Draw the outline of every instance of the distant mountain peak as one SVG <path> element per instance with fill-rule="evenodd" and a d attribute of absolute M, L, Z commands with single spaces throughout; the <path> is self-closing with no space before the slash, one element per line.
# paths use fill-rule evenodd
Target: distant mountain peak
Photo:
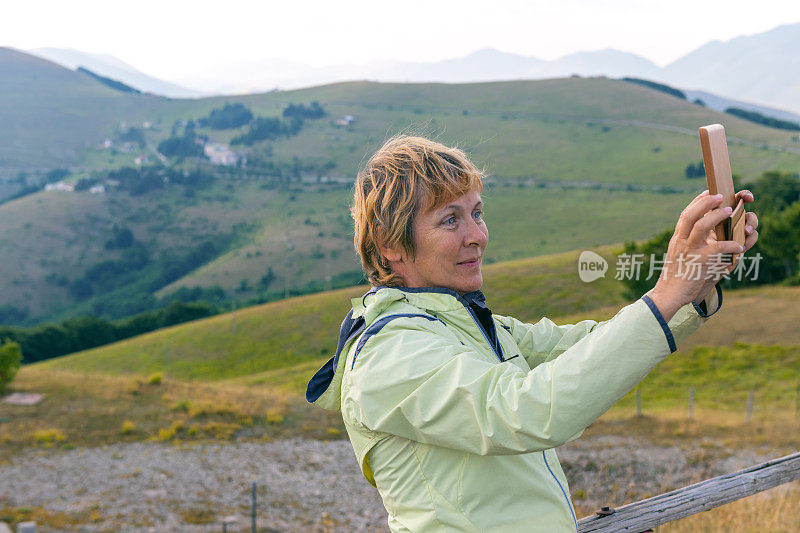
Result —
<path fill-rule="evenodd" d="M 136 68 L 113 56 L 106 54 L 89 53 L 70 48 L 39 48 L 25 52 L 47 60 L 72 70 L 82 67 L 87 69 L 98 75 L 115 80 L 143 92 L 171 97 L 182 98 L 203 96 L 204 93 L 155 78 L 140 72 Z"/>
<path fill-rule="evenodd" d="M 512 57 L 522 59 L 536 59 L 534 58 L 515 53 L 504 52 L 492 47 L 487 47 L 475 51 L 464 57 L 467 58 L 496 58 L 500 57 L 507 58 Z"/>

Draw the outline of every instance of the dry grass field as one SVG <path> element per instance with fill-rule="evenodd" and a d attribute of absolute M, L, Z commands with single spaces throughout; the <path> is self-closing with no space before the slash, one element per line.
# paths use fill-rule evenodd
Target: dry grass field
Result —
<path fill-rule="evenodd" d="M 153 441 L 172 442 L 258 438 L 263 439 L 298 436 L 321 439 L 337 437 L 341 432 L 341 419 L 318 409 L 308 409 L 301 398 L 281 391 L 264 388 L 247 388 L 230 385 L 165 379 L 158 372 L 146 377 L 75 373 L 67 371 L 38 369 L 26 366 L 14 382 L 14 390 L 44 393 L 44 401 L 34 406 L 0 405 L 0 418 L 5 420 L 0 426 L 0 462 L 10 461 L 21 452 L 33 449 L 71 449 L 81 446 L 96 446 L 118 442 Z"/>
<path fill-rule="evenodd" d="M 159 374 L 147 376 L 113 376 L 26 367 L 20 374 L 13 389 L 45 393 L 45 401 L 33 407 L 0 405 L 0 417 L 8 420 L 0 425 L 0 464 L 12 464 L 19 453 L 56 454 L 81 447 L 150 441 L 180 446 L 206 442 L 229 443 L 298 437 L 327 440 L 345 437 L 340 416 L 307 406 L 302 396 L 274 386 L 195 382 L 166 379 Z M 741 411 L 696 409 L 691 421 L 684 405 L 664 405 L 645 409 L 645 416 L 637 417 L 633 408 L 622 403 L 590 427 L 580 441 L 599 442 L 623 438 L 641 444 L 657 462 L 658 450 L 677 452 L 683 463 L 673 467 L 690 471 L 679 479 L 663 478 L 653 487 L 638 487 L 639 478 L 625 469 L 604 472 L 598 477 L 580 477 L 570 483 L 579 516 L 591 515 L 598 507 L 597 500 L 615 507 L 712 476 L 711 465 L 748 449 L 766 457 L 778 457 L 800 449 L 800 422 L 790 410 L 757 412 L 747 424 Z M 796 482 L 793 487 L 778 489 L 658 529 L 661 531 L 795 531 L 800 515 L 796 502 L 799 489 Z M 101 508 L 68 515 L 45 508 L 5 508 L 0 514 L 16 520 L 34 519 L 57 530 L 69 530 L 99 519 Z"/>
<path fill-rule="evenodd" d="M 341 300 L 361 292 L 356 288 L 278 302 L 159 331 L 105 348 L 22 368 L 11 390 L 44 393 L 46 398 L 37 406 L 0 405 L 0 465 L 13 465 L 16 457 L 31 453 L 46 456 L 108 444 L 155 442 L 173 445 L 278 441 L 282 439 L 338 440 L 346 437 L 340 416 L 307 406 L 302 395 L 305 382 L 328 355 L 321 353 L 328 343 L 320 329 L 335 329 Z M 579 516 L 591 515 L 600 504 L 618 506 L 772 458 L 800 450 L 800 407 L 798 403 L 798 378 L 800 374 L 800 310 L 796 304 L 800 291 L 798 287 L 766 287 L 726 292 L 724 309 L 640 384 L 643 417 L 636 414 L 635 394 L 631 393 L 587 430 L 579 442 L 599 443 L 597 453 L 613 452 L 615 439 L 627 439 L 652 456 L 633 469 L 607 470 L 587 477 L 579 460 L 566 469 Z M 662 527 L 658 531 L 800 531 L 800 511 L 796 504 L 800 490 L 795 483 Z M 495 285 L 498 299 L 515 312 L 533 306 L 503 291 L 534 269 L 552 272 L 549 287 L 568 293 L 571 257 L 566 255 L 490 266 L 486 282 Z M 89 509 L 67 516 L 46 507 L 12 508 L 0 503 L 0 515 L 16 520 L 32 518 L 57 530 L 70 530 L 98 519 Z M 662 458 L 660 449 L 681 459 L 672 468 L 682 476 L 644 482 Z M 298 342 L 315 350 L 291 365 L 268 363 Z M 570 323 L 584 318 L 607 319 L 621 304 L 611 306 L 553 319 L 558 323 Z M 205 372 L 222 363 L 228 367 L 227 379 L 212 381 L 190 377 L 193 363 Z M 229 359 L 252 352 L 254 346 L 270 347 L 261 363 L 272 369 L 251 373 L 251 359 Z M 308 334 L 283 329 L 312 315 L 322 327 Z M 597 301 L 617 302 L 613 279 L 595 287 Z M 221 362 L 201 347 L 206 344 L 223 354 L 226 342 L 239 336 L 241 345 L 233 344 Z M 534 284 L 525 289 L 536 303 L 554 297 Z M 753 458 L 723 471 L 713 470 L 730 458 Z M 755 390 L 751 419 L 744 420 L 748 391 Z M 693 417 L 688 416 L 688 387 L 696 389 Z M 592 303 L 575 299 L 570 305 L 589 309 Z M 286 340 L 282 348 L 269 341 L 280 336 Z"/>

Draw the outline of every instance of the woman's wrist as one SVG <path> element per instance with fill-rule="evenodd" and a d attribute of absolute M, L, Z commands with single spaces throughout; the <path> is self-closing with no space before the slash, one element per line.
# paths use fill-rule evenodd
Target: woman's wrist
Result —
<path fill-rule="evenodd" d="M 711 285 L 704 286 L 694 299 L 692 303 L 699 304 L 704 301 L 707 303 L 711 303 L 711 296 L 715 297 L 716 293 L 715 288 L 715 284 L 709 284 Z"/>
<path fill-rule="evenodd" d="M 684 304 L 656 289 L 649 293 L 649 297 L 656 306 L 666 322 L 669 322 L 675 314 Z"/>
<path fill-rule="evenodd" d="M 699 295 L 692 303 L 695 309 L 701 317 L 707 318 L 716 313 L 721 306 L 722 292 L 717 282 L 703 299 Z"/>

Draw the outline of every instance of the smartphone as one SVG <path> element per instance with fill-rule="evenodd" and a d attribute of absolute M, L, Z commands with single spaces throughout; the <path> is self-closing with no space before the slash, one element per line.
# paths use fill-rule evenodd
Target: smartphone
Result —
<path fill-rule="evenodd" d="M 733 210 L 731 216 L 716 226 L 715 231 L 718 240 L 732 240 L 743 246 L 745 242 L 745 218 L 744 201 L 740 199 L 736 201 L 726 137 L 724 127 L 718 123 L 699 128 L 701 146 L 709 193 L 710 195 L 723 194 L 723 199 L 720 208 L 730 206 Z M 737 254 L 733 257 L 728 257 L 728 262 L 738 261 L 742 254 Z"/>

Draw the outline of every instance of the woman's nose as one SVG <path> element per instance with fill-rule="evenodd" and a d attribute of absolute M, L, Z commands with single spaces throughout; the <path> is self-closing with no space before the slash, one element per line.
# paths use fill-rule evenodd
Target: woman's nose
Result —
<path fill-rule="evenodd" d="M 468 226 L 468 230 L 469 232 L 466 239 L 466 246 L 472 246 L 477 245 L 483 247 L 485 247 L 488 241 L 488 232 L 485 225 L 473 219 Z"/>

